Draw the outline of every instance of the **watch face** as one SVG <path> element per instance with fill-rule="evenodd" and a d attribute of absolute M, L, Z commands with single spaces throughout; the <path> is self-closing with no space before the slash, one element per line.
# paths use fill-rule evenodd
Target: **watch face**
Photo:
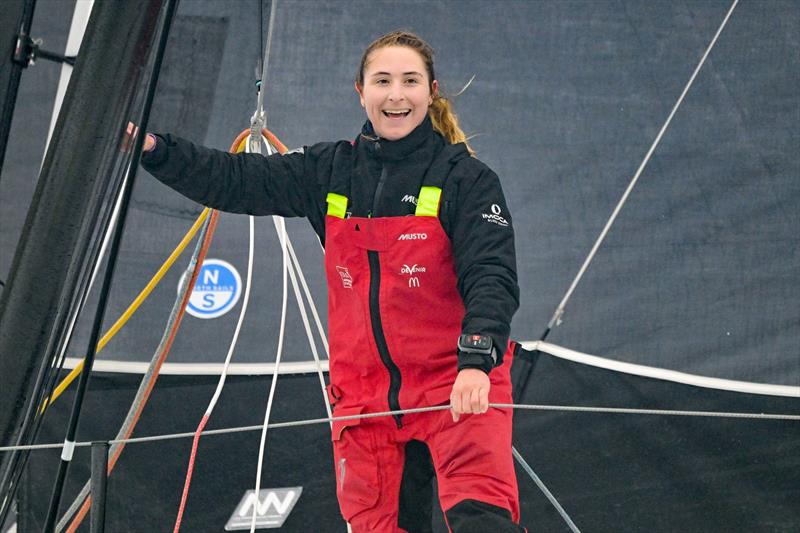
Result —
<path fill-rule="evenodd" d="M 488 353 L 492 347 L 492 338 L 485 335 L 465 334 L 460 337 L 459 342 L 459 347 L 463 350 L 470 350 Z"/>

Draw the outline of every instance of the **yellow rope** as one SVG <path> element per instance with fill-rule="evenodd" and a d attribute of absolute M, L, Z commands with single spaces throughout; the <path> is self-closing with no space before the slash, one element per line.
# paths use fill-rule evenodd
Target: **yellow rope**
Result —
<path fill-rule="evenodd" d="M 98 354 L 114 336 L 126 323 L 150 294 L 188 245 L 202 225 L 210 212 L 210 208 L 205 208 L 178 245 L 145 287 L 133 301 L 126 310 L 98 342 L 96 351 Z M 59 384 L 54 390 L 51 398 L 45 398 L 40 409 L 40 415 L 44 412 L 48 406 L 58 398 L 79 375 L 82 370 L 84 362 L 82 360 Z"/>

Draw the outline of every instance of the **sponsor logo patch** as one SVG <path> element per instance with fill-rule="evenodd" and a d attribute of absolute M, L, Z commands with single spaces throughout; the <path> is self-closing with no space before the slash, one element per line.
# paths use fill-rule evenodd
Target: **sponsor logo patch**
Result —
<path fill-rule="evenodd" d="M 336 269 L 339 274 L 344 288 L 348 289 L 352 289 L 353 278 L 350 274 L 348 269 L 346 267 L 336 266 Z"/>
<path fill-rule="evenodd" d="M 400 271 L 400 275 L 409 275 L 408 284 L 409 288 L 420 288 L 420 279 L 416 274 L 426 272 L 426 267 L 415 264 L 411 266 L 404 264 Z"/>
<path fill-rule="evenodd" d="M 418 198 L 412 195 L 404 195 L 400 202 L 404 202 L 411 203 L 416 206 L 418 203 Z"/>
<path fill-rule="evenodd" d="M 426 233 L 409 233 L 405 234 L 401 234 L 398 238 L 397 241 L 404 240 L 426 240 L 428 237 Z"/>
<path fill-rule="evenodd" d="M 505 227 L 509 225 L 508 221 L 503 217 L 501 215 L 501 207 L 497 204 L 492 204 L 490 209 L 491 213 L 482 213 L 481 215 L 482 219 L 488 222 L 496 224 Z"/>
<path fill-rule="evenodd" d="M 238 271 L 228 262 L 217 259 L 205 259 L 195 282 L 186 310 L 192 316 L 203 319 L 212 319 L 224 315 L 235 306 L 242 292 L 242 282 Z M 186 280 L 185 273 L 178 285 L 178 291 Z"/>
<path fill-rule="evenodd" d="M 255 524 L 257 529 L 281 528 L 288 517 L 299 498 L 302 492 L 302 487 L 260 489 L 257 500 L 254 490 L 247 490 L 225 526 L 225 531 L 250 530 L 252 517 L 255 512 L 256 519 Z"/>

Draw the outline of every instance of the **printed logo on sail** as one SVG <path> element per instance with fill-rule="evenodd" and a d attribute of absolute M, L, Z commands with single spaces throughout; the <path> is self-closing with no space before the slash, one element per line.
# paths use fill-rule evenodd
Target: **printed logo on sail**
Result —
<path fill-rule="evenodd" d="M 501 215 L 501 207 L 497 204 L 492 204 L 490 209 L 492 213 L 484 213 L 481 215 L 484 220 L 504 227 L 509 225 L 508 221 L 503 217 Z"/>
<path fill-rule="evenodd" d="M 224 315 L 234 307 L 238 301 L 242 291 L 242 282 L 238 271 L 228 262 L 217 259 L 206 259 L 203 263 L 194 285 L 186 310 L 192 316 L 203 319 L 212 319 Z M 179 283 L 179 291 L 185 281 L 185 274 Z"/>
<path fill-rule="evenodd" d="M 341 279 L 344 288 L 348 289 L 352 289 L 353 278 L 350 274 L 348 268 L 340 266 L 335 266 L 336 269 Z"/>
<path fill-rule="evenodd" d="M 257 499 L 254 490 L 247 490 L 225 526 L 225 531 L 249 530 L 251 526 L 251 521 L 254 513 L 256 519 L 255 523 L 257 529 L 278 528 L 282 527 L 302 493 L 302 487 L 260 489 Z"/>

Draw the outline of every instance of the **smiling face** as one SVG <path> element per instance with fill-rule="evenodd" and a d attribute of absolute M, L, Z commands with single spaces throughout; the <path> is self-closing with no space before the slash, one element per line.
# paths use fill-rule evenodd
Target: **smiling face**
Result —
<path fill-rule="evenodd" d="M 360 96 L 360 100 L 375 131 L 379 136 L 388 140 L 397 140 L 406 136 L 423 121 L 432 102 L 438 86 L 435 80 L 430 80 L 422 57 L 413 49 L 403 46 L 386 46 L 375 50 L 368 56 L 363 73 L 363 87 L 356 83 L 356 89 Z"/>

